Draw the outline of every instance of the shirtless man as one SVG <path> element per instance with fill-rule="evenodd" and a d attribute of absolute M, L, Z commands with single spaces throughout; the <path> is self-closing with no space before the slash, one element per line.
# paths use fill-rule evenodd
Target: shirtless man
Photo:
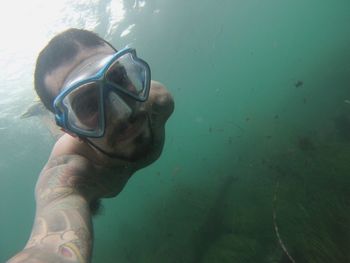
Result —
<path fill-rule="evenodd" d="M 173 98 L 163 85 L 151 80 L 149 65 L 137 56 L 135 50 L 128 48 L 118 51 L 110 44 L 92 32 L 76 29 L 70 29 L 53 38 L 41 52 L 37 60 L 35 75 L 35 88 L 42 102 L 55 116 L 56 122 L 65 133 L 56 143 L 47 162 L 42 171 L 37 182 L 35 191 L 36 205 L 36 214 L 31 236 L 24 249 L 7 262 L 45 263 L 52 262 L 91 262 L 93 238 L 92 216 L 96 209 L 101 198 L 114 197 L 121 191 L 130 177 L 138 170 L 152 163 L 160 156 L 164 142 L 164 125 L 174 109 Z"/>

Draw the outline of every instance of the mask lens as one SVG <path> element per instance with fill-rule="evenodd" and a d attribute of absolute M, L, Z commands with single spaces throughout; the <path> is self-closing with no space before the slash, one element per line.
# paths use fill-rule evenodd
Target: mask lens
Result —
<path fill-rule="evenodd" d="M 140 61 L 136 61 L 130 53 L 127 53 L 115 60 L 112 64 L 107 71 L 106 75 L 106 79 L 111 85 L 115 87 L 119 90 L 132 96 L 138 98 L 143 98 L 146 91 L 146 76 L 147 72 L 145 67 Z"/>
<path fill-rule="evenodd" d="M 88 132 L 95 132 L 101 129 L 101 108 L 100 104 L 101 100 L 101 92 L 98 84 L 94 82 L 84 84 L 78 87 L 71 92 L 64 98 L 63 103 L 68 110 L 68 123 L 76 129 L 82 130 Z"/>

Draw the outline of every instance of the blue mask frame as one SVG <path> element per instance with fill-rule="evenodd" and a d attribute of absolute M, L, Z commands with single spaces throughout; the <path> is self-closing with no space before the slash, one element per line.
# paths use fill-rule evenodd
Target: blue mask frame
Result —
<path fill-rule="evenodd" d="M 54 100 L 53 105 L 55 112 L 55 116 L 56 124 L 64 129 L 73 133 L 81 137 L 99 138 L 104 136 L 106 123 L 105 118 L 105 99 L 109 91 L 113 90 L 114 91 L 119 92 L 128 96 L 139 102 L 143 102 L 148 99 L 151 79 L 151 72 L 148 63 L 137 57 L 135 49 L 129 48 L 125 48 L 112 55 L 111 57 L 102 68 L 92 75 L 86 78 L 71 83 L 64 87 Z M 73 91 L 85 84 L 95 82 L 99 87 L 100 96 L 99 107 L 100 116 L 97 130 L 85 130 L 77 127 L 71 124 L 68 116 L 69 110 L 63 102 L 64 98 Z M 141 93 L 137 94 L 131 93 L 116 85 L 111 85 L 106 79 L 106 73 L 112 64 L 121 57 L 128 53 L 130 54 L 134 62 L 142 66 L 145 71 L 143 82 L 146 83 Z"/>

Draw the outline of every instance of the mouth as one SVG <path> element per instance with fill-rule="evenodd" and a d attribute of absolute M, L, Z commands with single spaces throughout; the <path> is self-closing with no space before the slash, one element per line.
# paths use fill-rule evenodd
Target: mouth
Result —
<path fill-rule="evenodd" d="M 126 142 L 132 140 L 138 136 L 144 129 L 144 126 L 147 124 L 145 116 L 141 115 L 137 116 L 137 117 L 130 121 L 121 123 L 114 132 L 115 137 L 114 135 L 115 142 L 122 143 L 122 142 Z"/>

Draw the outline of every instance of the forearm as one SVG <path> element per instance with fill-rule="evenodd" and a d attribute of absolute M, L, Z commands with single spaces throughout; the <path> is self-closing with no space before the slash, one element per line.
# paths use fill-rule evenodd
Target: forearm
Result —
<path fill-rule="evenodd" d="M 56 144 L 48 162 L 43 169 L 40 175 L 35 189 L 36 205 L 36 214 L 31 236 L 24 249 L 7 262 L 10 263 L 18 262 L 35 263 L 49 263 L 82 262 L 86 263 L 91 261 L 92 246 L 93 242 L 92 212 L 96 211 L 98 206 L 98 199 L 105 197 L 112 197 L 119 193 L 129 178 L 134 168 L 123 168 L 120 176 L 116 176 L 114 171 L 106 169 L 98 170 L 91 162 L 91 161 L 80 155 L 74 154 L 62 154 L 63 150 L 58 147 L 65 142 L 61 138 Z"/>
<path fill-rule="evenodd" d="M 9 261 L 9 263 L 20 262 L 24 262 L 28 263 L 33 262 L 37 263 L 60 262 L 90 262 L 92 248 L 93 232 L 89 206 L 85 199 L 76 194 L 68 194 L 67 196 L 57 199 L 42 207 L 39 199 L 37 202 L 37 210 L 34 224 L 31 236 L 24 249 Z"/>

